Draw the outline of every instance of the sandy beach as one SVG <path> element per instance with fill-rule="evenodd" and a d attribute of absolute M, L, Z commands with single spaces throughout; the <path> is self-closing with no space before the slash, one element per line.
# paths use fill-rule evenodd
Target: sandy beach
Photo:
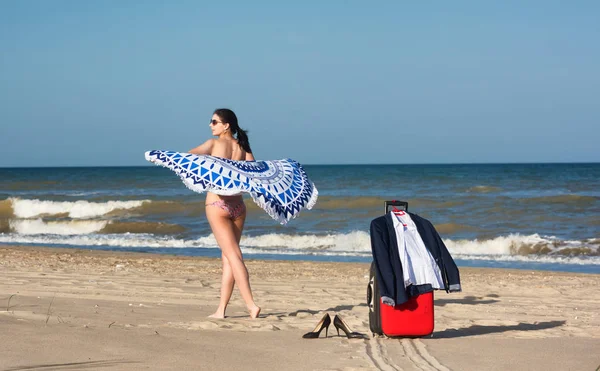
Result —
<path fill-rule="evenodd" d="M 236 289 L 225 320 L 207 319 L 217 306 L 219 293 L 220 261 L 213 259 L 71 249 L 0 246 L 0 370 L 77 370 L 86 369 L 135 370 L 139 369 L 218 370 L 529 370 L 596 370 L 600 365 L 600 275 L 532 271 L 461 268 L 463 293 L 436 292 L 434 333 L 430 337 L 418 339 L 373 337 L 369 330 L 366 300 L 368 264 L 247 260 L 256 301 L 262 308 L 261 318 L 250 320 Z M 302 339 L 303 334 L 313 329 L 325 312 L 341 315 L 353 329 L 368 336 L 367 340 L 350 340 L 338 335 L 332 325 L 328 337 L 312 340 Z"/>

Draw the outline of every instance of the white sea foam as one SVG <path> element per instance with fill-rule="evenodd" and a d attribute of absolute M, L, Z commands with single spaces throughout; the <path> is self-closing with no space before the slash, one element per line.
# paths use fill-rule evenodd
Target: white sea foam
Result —
<path fill-rule="evenodd" d="M 131 247 L 154 248 L 218 248 L 213 234 L 196 239 L 180 239 L 168 236 L 158 236 L 150 234 L 93 234 L 105 226 L 93 221 L 67 226 L 53 226 L 50 222 L 35 226 L 42 221 L 34 220 L 15 228 L 11 223 L 11 228 L 20 229 L 18 233 L 0 234 L 0 243 L 16 244 L 20 243 L 52 245 Z M 488 240 L 443 240 L 454 259 L 475 260 L 504 261 L 537 262 L 567 264 L 583 264 L 600 265 L 600 257 L 580 255 L 576 256 L 556 254 L 563 248 L 586 247 L 597 250 L 600 240 L 592 239 L 581 241 L 558 241 L 555 237 L 534 235 L 525 236 L 517 235 L 503 236 Z M 355 231 L 345 234 L 311 235 L 268 234 L 264 235 L 243 237 L 240 244 L 244 254 L 256 254 L 371 257 L 371 249 L 369 233 L 361 231 Z M 516 254 L 521 246 L 541 245 L 547 247 L 548 252 L 540 254 Z M 26 232 L 36 228 L 45 228 L 48 234 L 32 234 Z M 63 234 L 64 228 L 69 232 Z"/>
<path fill-rule="evenodd" d="M 240 243 L 243 247 L 261 248 L 266 249 L 279 248 L 283 248 L 295 250 L 308 250 L 333 252 L 337 251 L 342 252 L 371 252 L 369 233 L 359 231 L 354 231 L 344 234 L 312 235 L 303 235 L 269 234 L 252 237 L 243 237 Z"/>
<path fill-rule="evenodd" d="M 550 255 L 458 255 L 452 257 L 455 259 L 469 260 L 490 261 L 521 262 L 549 263 L 562 264 L 587 265 L 600 265 L 600 257 L 596 256 L 572 256 Z M 600 273 L 600 266 L 599 270 Z"/>
<path fill-rule="evenodd" d="M 114 201 L 100 202 L 92 202 L 81 200 L 71 202 L 67 201 L 54 201 L 31 199 L 10 198 L 13 210 L 14 216 L 18 218 L 31 218 L 43 215 L 49 215 L 68 214 L 69 218 L 82 219 L 91 218 L 105 215 L 115 210 L 124 209 L 132 209 L 140 206 L 145 202 L 151 202 L 147 200 Z"/>
<path fill-rule="evenodd" d="M 125 248 L 130 247 L 169 248 L 204 247 L 211 247 L 197 245 L 194 241 L 178 239 L 167 237 L 159 237 L 149 234 L 131 234 L 93 235 L 95 234 L 66 236 L 62 235 L 28 235 L 0 234 L 0 243 L 11 244 L 17 244 L 22 243 L 26 244 L 49 245 L 54 245 L 77 246 L 81 247 L 90 246 L 100 246 L 121 247 Z"/>
<path fill-rule="evenodd" d="M 552 237 L 548 238 L 541 237 L 537 234 L 524 236 L 516 234 L 512 234 L 507 236 L 500 236 L 493 239 L 485 240 L 459 240 L 443 239 L 449 251 L 453 254 L 490 255 L 511 255 L 511 247 L 517 250 L 520 246 L 541 244 L 552 245 L 554 239 Z"/>
<path fill-rule="evenodd" d="M 10 220 L 9 223 L 10 228 L 15 232 L 22 235 L 43 234 L 66 235 L 78 235 L 95 233 L 103 229 L 108 222 L 106 221 L 91 221 L 81 220 L 44 222 L 41 218 L 36 219 L 28 219 Z"/>
<path fill-rule="evenodd" d="M 367 258 L 371 258 L 371 252 L 360 252 L 336 251 L 332 251 L 296 250 L 292 250 L 285 248 L 271 248 L 267 249 L 263 248 L 256 248 L 244 247 L 242 244 L 241 249 L 244 254 L 249 254 L 253 255 L 260 254 L 283 255 L 292 255 L 325 256 L 347 256 Z"/>

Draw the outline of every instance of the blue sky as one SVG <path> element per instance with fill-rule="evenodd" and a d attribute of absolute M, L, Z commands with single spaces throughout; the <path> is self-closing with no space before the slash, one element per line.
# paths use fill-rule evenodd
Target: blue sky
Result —
<path fill-rule="evenodd" d="M 231 2 L 177 1 L 0 1 L 0 166 L 87 166 L 144 165 L 143 152 L 153 148 L 186 151 L 211 137 L 207 124 L 215 107 L 233 108 L 248 133 L 257 159 L 293 158 L 305 164 L 379 163 L 592 162 L 600 162 L 600 23 L 598 2 L 519 1 L 485 2 L 426 2 L 304 1 L 293 4 L 277 1 Z"/>

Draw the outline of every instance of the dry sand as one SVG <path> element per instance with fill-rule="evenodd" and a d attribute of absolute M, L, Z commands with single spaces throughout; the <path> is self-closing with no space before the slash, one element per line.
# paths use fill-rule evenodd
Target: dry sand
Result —
<path fill-rule="evenodd" d="M 462 268 L 461 273 L 463 293 L 436 292 L 435 330 L 432 336 L 419 339 L 373 337 L 369 330 L 366 299 L 369 264 L 300 262 L 247 260 L 256 301 L 263 309 L 260 319 L 250 320 L 236 289 L 225 320 L 207 319 L 217 306 L 219 292 L 220 260 L 212 259 L 70 249 L 0 246 L 0 370 L 138 370 L 378 370 L 597 370 L 600 364 L 600 275 L 532 271 Z M 302 339 L 303 333 L 311 331 L 325 312 L 340 314 L 354 330 L 368 335 L 368 340 L 350 340 L 337 335 L 332 325 L 328 337 L 312 340 Z"/>

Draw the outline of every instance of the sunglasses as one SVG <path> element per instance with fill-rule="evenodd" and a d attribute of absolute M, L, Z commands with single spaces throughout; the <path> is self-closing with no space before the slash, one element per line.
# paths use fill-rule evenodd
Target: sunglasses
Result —
<path fill-rule="evenodd" d="M 215 125 L 219 123 L 223 123 L 220 121 L 218 121 L 213 119 L 211 120 L 210 120 L 209 124 L 211 125 Z"/>

